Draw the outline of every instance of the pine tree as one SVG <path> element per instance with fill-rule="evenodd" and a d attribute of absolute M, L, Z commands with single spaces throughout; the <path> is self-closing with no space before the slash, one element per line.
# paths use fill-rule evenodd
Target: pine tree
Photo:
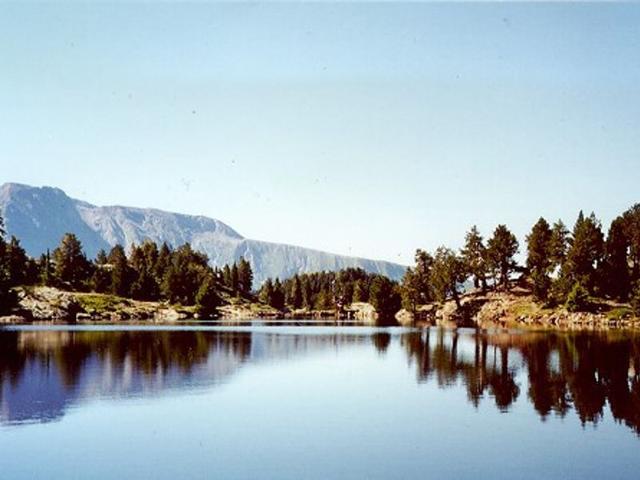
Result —
<path fill-rule="evenodd" d="M 546 300 L 551 282 L 549 276 L 552 268 L 551 249 L 551 243 L 552 231 L 547 221 L 542 216 L 532 228 L 531 232 L 527 237 L 527 268 L 529 269 L 533 283 L 533 292 L 536 297 L 541 300 Z"/>
<path fill-rule="evenodd" d="M 239 292 L 239 281 L 238 268 L 236 263 L 234 263 L 231 268 L 230 275 L 230 286 L 232 293 L 234 296 L 238 296 Z"/>
<path fill-rule="evenodd" d="M 401 304 L 401 299 L 396 287 L 396 283 L 384 276 L 380 275 L 376 275 L 372 280 L 370 289 L 369 300 L 382 320 L 390 319 L 400 310 Z"/>
<path fill-rule="evenodd" d="M 90 266 L 88 261 L 83 252 L 81 243 L 74 234 L 68 233 L 63 236 L 60 245 L 53 251 L 54 269 L 54 273 L 57 280 L 73 289 L 80 289 L 88 279 L 90 272 Z"/>
<path fill-rule="evenodd" d="M 442 302 L 451 297 L 455 302 L 457 307 L 460 308 L 460 302 L 458 289 L 458 285 L 464 282 L 466 278 L 464 262 L 451 249 L 441 246 L 436 251 L 432 271 L 432 281 L 436 299 Z"/>
<path fill-rule="evenodd" d="M 434 260 L 432 256 L 425 251 L 418 249 L 415 254 L 415 264 L 414 273 L 416 277 L 415 280 L 419 295 L 419 304 L 425 304 L 431 301 L 434 296 L 431 282 L 432 268 Z"/>
<path fill-rule="evenodd" d="M 625 235 L 629 243 L 629 256 L 631 268 L 631 281 L 634 283 L 640 281 L 640 203 L 633 206 L 623 213 Z"/>
<path fill-rule="evenodd" d="M 253 286 L 253 272 L 250 263 L 242 257 L 241 257 L 239 261 L 237 269 L 238 281 L 238 289 L 242 295 L 247 296 L 251 293 Z"/>
<path fill-rule="evenodd" d="M 223 283 L 227 288 L 231 289 L 232 287 L 231 270 L 228 264 L 225 264 L 223 268 L 222 277 L 223 275 Z"/>
<path fill-rule="evenodd" d="M 563 268 L 562 275 L 567 277 L 567 282 L 572 284 L 579 283 L 586 288 L 589 293 L 594 293 L 597 285 L 597 274 L 603 255 L 604 239 L 600 224 L 593 213 L 589 217 L 585 217 L 581 211 L 574 227 L 574 228 L 569 250 Z"/>
<path fill-rule="evenodd" d="M 47 286 L 51 286 L 54 282 L 54 274 L 55 276 L 53 265 L 52 266 L 50 251 L 47 249 L 46 253 L 42 254 L 40 258 L 38 263 L 39 271 L 39 280 L 41 284 Z"/>
<path fill-rule="evenodd" d="M 624 301 L 628 298 L 631 286 L 628 258 L 629 243 L 625 234 L 625 222 L 623 217 L 618 217 L 611 223 L 605 245 L 604 278 L 600 290 L 604 291 L 613 298 Z"/>
<path fill-rule="evenodd" d="M 402 279 L 401 290 L 401 297 L 402 307 L 409 312 L 415 313 L 421 301 L 420 288 L 418 277 L 415 273 L 412 268 L 408 267 Z"/>
<path fill-rule="evenodd" d="M 483 293 L 486 289 L 486 275 L 487 271 L 486 260 L 486 247 L 484 246 L 483 239 L 475 224 L 466 235 L 465 240 L 465 245 L 461 251 L 461 256 L 468 273 L 473 276 L 475 288 L 482 288 Z"/>
<path fill-rule="evenodd" d="M 368 302 L 369 298 L 368 293 L 368 288 L 364 280 L 357 280 L 355 283 L 353 297 L 353 302 Z"/>
<path fill-rule="evenodd" d="M 159 285 L 161 284 L 164 278 L 166 272 L 169 267 L 171 260 L 172 251 L 166 242 L 163 242 L 158 252 L 157 258 L 154 265 L 153 270 L 154 275 L 156 283 Z"/>
<path fill-rule="evenodd" d="M 195 298 L 196 306 L 196 311 L 201 318 L 210 318 L 216 315 L 217 309 L 221 303 L 218 293 L 216 281 L 213 275 L 209 274 L 205 278 L 197 293 Z"/>
<path fill-rule="evenodd" d="M 279 310 L 284 309 L 285 305 L 284 291 L 281 282 L 277 277 L 273 285 L 273 291 L 270 304 L 273 307 Z"/>
<path fill-rule="evenodd" d="M 274 290 L 273 282 L 271 278 L 267 278 L 263 284 L 259 292 L 258 296 L 260 301 L 267 305 L 271 305 L 273 297 L 273 288 Z"/>
<path fill-rule="evenodd" d="M 111 267 L 111 284 L 109 289 L 110 293 L 120 296 L 126 297 L 130 295 L 132 279 L 132 271 L 128 264 L 127 258 L 124 249 L 121 245 L 115 245 L 111 250 L 108 256 L 108 261 Z"/>
<path fill-rule="evenodd" d="M 519 245 L 515 235 L 509 231 L 505 225 L 498 225 L 494 232 L 493 236 L 489 239 L 487 255 L 490 263 L 499 276 L 499 283 L 507 290 L 510 275 L 515 269 L 516 265 L 514 257 L 518 251 Z"/>
<path fill-rule="evenodd" d="M 561 267 L 565 261 L 569 243 L 568 241 L 569 237 L 569 232 L 564 224 L 562 220 L 558 220 L 553 226 L 551 233 L 551 236 L 549 244 L 549 253 L 552 267 L 554 270 Z"/>
<path fill-rule="evenodd" d="M 0 314 L 9 313 L 15 305 L 17 301 L 17 297 L 12 289 L 13 285 L 10 275 L 10 268 L 6 253 L 7 249 L 7 245 L 4 238 L 4 225 L 2 216 L 0 214 Z"/>
<path fill-rule="evenodd" d="M 291 305 L 294 309 L 298 309 L 302 307 L 303 299 L 302 288 L 299 275 L 295 274 L 293 279 L 292 286 Z"/>
<path fill-rule="evenodd" d="M 9 242 L 6 246 L 6 253 L 10 277 L 13 284 L 18 285 L 23 284 L 26 282 L 28 258 L 25 251 L 21 246 L 19 240 L 14 236 L 12 236 Z"/>

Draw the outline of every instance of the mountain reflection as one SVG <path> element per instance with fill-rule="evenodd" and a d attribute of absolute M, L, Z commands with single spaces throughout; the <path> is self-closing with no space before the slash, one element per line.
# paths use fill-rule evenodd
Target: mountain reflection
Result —
<path fill-rule="evenodd" d="M 346 333 L 286 334 L 261 331 L 185 330 L 66 331 L 60 330 L 22 331 L 0 330 L 0 422 L 14 424 L 52 421 L 62 417 L 68 408 L 88 398 L 150 396 L 206 387 L 229 381 L 244 364 L 294 357 L 316 351 L 359 345 L 374 349 L 383 356 L 399 348 L 406 353 L 419 383 L 433 384 L 439 388 L 463 388 L 470 403 L 477 408 L 482 401 L 493 402 L 498 409 L 506 412 L 514 402 L 525 401 L 535 409 L 544 421 L 551 413 L 562 417 L 574 410 L 583 423 L 600 421 L 607 410 L 616 419 L 640 434 L 640 337 L 622 333 L 525 333 L 428 330 L 395 334 L 378 331 L 363 335 Z M 342 355 L 347 362 L 349 353 Z"/>

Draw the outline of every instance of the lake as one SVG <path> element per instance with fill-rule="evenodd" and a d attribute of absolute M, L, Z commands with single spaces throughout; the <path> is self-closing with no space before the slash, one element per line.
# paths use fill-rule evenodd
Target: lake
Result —
<path fill-rule="evenodd" d="M 633 479 L 640 473 L 640 337 L 629 332 L 587 333 L 536 333 L 532 332 L 381 328 L 253 321 L 236 325 L 209 324 L 168 327 L 43 326 L 7 327 L 0 329 L 0 478 L 5 479 L 277 479 L 382 479 L 443 478 L 540 479 Z"/>

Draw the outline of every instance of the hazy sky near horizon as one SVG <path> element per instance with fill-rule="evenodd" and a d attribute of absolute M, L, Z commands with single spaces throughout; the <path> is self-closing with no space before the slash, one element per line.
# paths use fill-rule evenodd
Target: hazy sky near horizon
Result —
<path fill-rule="evenodd" d="M 151 207 L 218 218 L 248 237 L 408 263 L 417 247 L 432 249 L 443 243 L 459 248 L 467 229 L 475 223 L 487 237 L 498 222 L 508 224 L 524 244 L 524 235 L 540 215 L 572 225 L 579 210 L 594 211 L 605 224 L 640 198 L 640 4 L 514 4 L 386 3 L 159 4 L 43 5 L 1 3 L 0 8 L 0 183 L 8 181 L 61 187 L 70 195 L 93 203 Z"/>

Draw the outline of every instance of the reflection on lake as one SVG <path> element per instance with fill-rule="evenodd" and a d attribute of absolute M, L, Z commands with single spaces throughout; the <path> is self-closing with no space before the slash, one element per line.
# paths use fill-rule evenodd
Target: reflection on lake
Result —
<path fill-rule="evenodd" d="M 0 466 L 14 478 L 115 478 L 119 477 L 200 478 L 213 470 L 222 478 L 419 478 L 428 466 L 430 473 L 463 478 L 482 472 L 494 478 L 536 478 L 541 471 L 530 466 L 542 463 L 547 474 L 569 478 L 597 478 L 603 471 L 614 478 L 632 478 L 640 463 L 637 453 L 640 443 L 640 338 L 629 333 L 537 333 L 386 329 L 355 327 L 282 327 L 138 329 L 11 328 L 0 331 Z M 454 454 L 467 460 L 446 465 L 441 460 Z M 119 456 L 128 455 L 127 460 L 102 470 Z M 606 450 L 607 461 L 593 456 Z M 135 448 L 135 460 L 126 450 Z"/>

